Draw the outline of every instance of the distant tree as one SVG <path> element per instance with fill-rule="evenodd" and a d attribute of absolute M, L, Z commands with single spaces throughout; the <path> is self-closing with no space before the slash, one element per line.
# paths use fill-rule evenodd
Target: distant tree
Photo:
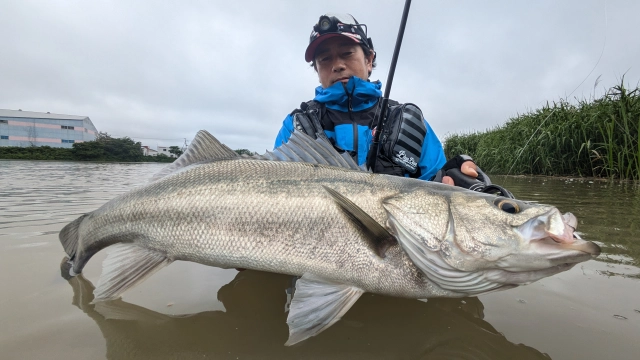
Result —
<path fill-rule="evenodd" d="M 48 146 L 14 147 L 0 147 L 0 159 L 54 160 L 100 161 L 140 162 L 142 161 L 165 162 L 169 163 L 174 161 L 174 158 L 161 154 L 157 156 L 144 156 L 142 151 L 140 142 L 136 142 L 129 137 L 115 138 L 104 132 L 98 132 L 94 141 L 78 142 L 73 143 L 72 148 L 53 148 Z"/>
<path fill-rule="evenodd" d="M 32 126 L 28 126 L 27 130 L 27 134 L 29 141 L 31 147 L 35 147 L 35 144 L 37 136 L 37 132 L 35 124 L 35 119 L 34 122 Z"/>
<path fill-rule="evenodd" d="M 56 148 L 48 146 L 42 146 L 38 147 L 34 146 L 28 147 L 0 147 L 0 159 L 13 159 L 36 160 L 74 160 L 72 149 L 64 148 Z"/>
<path fill-rule="evenodd" d="M 121 138 L 110 138 L 104 141 L 105 153 L 107 160 L 112 161 L 126 161 L 128 162 L 143 161 L 143 154 L 140 142 L 134 142 L 130 137 L 125 137 Z"/>
<path fill-rule="evenodd" d="M 162 153 L 160 153 L 155 156 L 155 158 L 161 162 L 172 162 L 173 160 L 174 159 Z"/>
<path fill-rule="evenodd" d="M 100 142 L 105 142 L 111 139 L 114 139 L 106 132 L 98 132 L 96 136 L 95 141 Z"/>
<path fill-rule="evenodd" d="M 74 157 L 78 160 L 109 161 L 115 161 L 132 162 L 143 161 L 144 158 L 140 142 L 135 142 L 128 137 L 118 138 L 114 138 L 105 132 L 99 132 L 96 136 L 95 141 L 86 142 L 73 144 L 73 151 Z"/>
<path fill-rule="evenodd" d="M 169 153 L 173 154 L 177 157 L 181 156 L 183 153 L 183 151 L 179 148 L 181 147 L 175 146 L 170 146 L 168 152 L 169 150 Z"/>
<path fill-rule="evenodd" d="M 237 149 L 235 150 L 234 150 L 237 154 L 242 155 L 246 155 L 250 156 L 257 155 L 257 153 L 255 152 L 253 152 L 247 149 Z"/>
<path fill-rule="evenodd" d="M 77 142 L 72 145 L 72 150 L 73 156 L 75 160 L 96 161 L 100 161 L 104 159 L 105 156 L 104 151 L 104 143 L 97 141 L 88 141 L 79 143 Z"/>

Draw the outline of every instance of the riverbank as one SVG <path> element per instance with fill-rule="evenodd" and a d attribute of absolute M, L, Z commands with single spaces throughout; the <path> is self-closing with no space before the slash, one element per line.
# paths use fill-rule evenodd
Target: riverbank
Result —
<path fill-rule="evenodd" d="M 110 162 L 151 162 L 172 163 L 175 159 L 162 154 L 155 156 L 145 156 L 141 154 L 133 158 L 129 157 L 115 156 L 109 156 L 102 153 L 95 156 L 86 156 L 68 148 L 55 148 L 47 146 L 39 147 L 0 147 L 0 159 L 7 160 L 45 160 L 68 161 L 87 161 Z"/>
<path fill-rule="evenodd" d="M 523 174 L 514 175 L 498 174 L 488 174 L 488 175 L 492 181 L 495 177 L 521 179 L 533 179 L 542 181 L 547 180 L 555 180 L 571 182 L 575 181 L 580 183 L 584 183 L 586 182 L 607 184 L 623 186 L 629 186 L 633 188 L 640 188 L 640 180 L 628 179 L 622 179 L 602 177 L 566 175 L 545 175 Z"/>
<path fill-rule="evenodd" d="M 74 143 L 71 148 L 64 148 L 45 146 L 15 147 L 8 147 L 4 146 L 0 147 L 0 159 L 17 160 L 47 160 L 72 161 L 117 162 L 152 162 L 171 163 L 176 159 L 160 153 L 156 156 L 144 156 L 140 142 L 135 142 L 130 137 L 116 138 L 112 137 L 105 132 L 99 132 L 94 141 L 80 142 Z M 180 155 L 182 151 L 175 147 L 177 151 L 176 155 Z"/>
<path fill-rule="evenodd" d="M 563 99 L 542 108 L 510 119 L 503 125 L 487 131 L 467 134 L 454 134 L 446 138 L 444 146 L 447 158 L 460 154 L 469 154 L 487 173 L 498 174 L 522 174 L 560 176 L 628 179 L 640 180 L 640 144 L 638 139 L 640 130 L 640 87 L 630 90 L 622 83 L 613 87 L 601 98 L 579 101 L 576 106 Z"/>

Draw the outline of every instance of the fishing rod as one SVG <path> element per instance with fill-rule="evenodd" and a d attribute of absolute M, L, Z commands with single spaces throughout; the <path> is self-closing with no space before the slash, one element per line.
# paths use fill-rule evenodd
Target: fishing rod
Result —
<path fill-rule="evenodd" d="M 385 91 L 379 109 L 376 113 L 373 122 L 377 124 L 373 135 L 373 139 L 367 156 L 367 160 L 366 164 L 368 169 L 375 171 L 378 156 L 380 149 L 380 137 L 387 119 L 389 110 L 388 105 L 389 97 L 398 57 L 406 25 L 411 1 L 406 0 L 394 51 L 387 80 Z M 465 187 L 471 189 L 475 186 L 481 186 L 482 190 L 476 190 L 491 193 L 501 193 L 504 197 L 515 198 L 509 191 L 498 185 L 492 184 L 487 175 L 482 172 L 483 180 L 477 179 L 468 183 Z M 463 177 L 467 177 L 463 173 L 459 172 Z M 477 171 L 481 174 L 481 170 L 478 167 Z"/>
<path fill-rule="evenodd" d="M 398 57 L 405 29 L 410 6 L 412 0 L 406 0 L 398 33 L 395 48 L 393 54 L 384 94 L 379 109 L 374 118 L 373 123 L 377 124 L 375 130 L 372 142 L 369 151 L 367 159 L 367 168 L 373 170 L 375 168 L 380 145 L 380 135 L 382 131 L 384 123 L 387 117 L 389 96 Z"/>

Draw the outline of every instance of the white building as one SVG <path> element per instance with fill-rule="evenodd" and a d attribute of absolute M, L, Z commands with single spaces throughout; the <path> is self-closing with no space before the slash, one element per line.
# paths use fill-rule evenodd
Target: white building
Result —
<path fill-rule="evenodd" d="M 158 155 L 158 151 L 150 148 L 149 146 L 143 145 L 141 147 L 144 156 L 156 156 Z"/>
<path fill-rule="evenodd" d="M 73 143 L 95 140 L 98 131 L 87 116 L 66 115 L 15 110 L 0 109 L 0 146 L 16 146 L 20 147 L 39 146 L 45 146 L 71 148 Z"/>
<path fill-rule="evenodd" d="M 177 158 L 177 156 L 176 155 L 169 152 L 170 147 L 164 147 L 158 146 L 157 148 L 157 152 L 165 155 L 170 157 Z"/>

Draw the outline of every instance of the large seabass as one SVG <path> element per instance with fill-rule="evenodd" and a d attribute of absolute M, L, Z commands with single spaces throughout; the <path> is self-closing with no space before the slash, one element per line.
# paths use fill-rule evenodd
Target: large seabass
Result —
<path fill-rule="evenodd" d="M 223 268 L 245 268 L 300 276 L 287 321 L 290 329 L 289 345 L 319 333 L 337 321 L 364 292 L 411 298 L 470 296 L 526 284 L 566 270 L 601 253 L 598 245 L 574 237 L 575 217 L 568 213 L 563 216 L 556 208 L 488 195 L 436 183 L 364 172 L 347 156 L 340 156 L 328 143 L 295 133 L 287 144 L 258 158 L 240 157 L 205 131 L 200 131 L 182 157 L 155 176 L 149 184 L 117 197 L 93 212 L 84 215 L 61 229 L 60 239 L 71 264 L 71 275 L 78 274 L 95 253 L 110 246 L 95 293 L 95 302 L 113 299 L 154 272 L 176 260 L 190 261 Z"/>

